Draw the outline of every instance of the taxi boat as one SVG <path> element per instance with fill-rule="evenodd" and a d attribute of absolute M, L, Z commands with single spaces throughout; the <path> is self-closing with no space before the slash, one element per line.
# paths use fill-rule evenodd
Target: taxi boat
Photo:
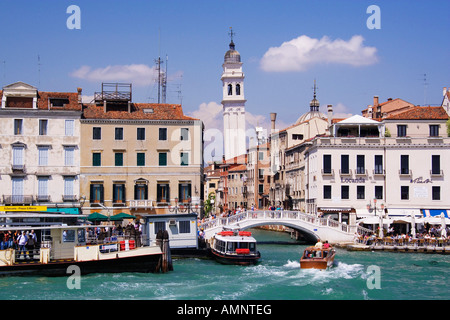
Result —
<path fill-rule="evenodd" d="M 211 241 L 210 249 L 213 256 L 217 261 L 224 264 L 247 265 L 256 264 L 259 260 L 261 256 L 259 251 L 256 248 L 256 239 L 251 236 L 251 232 L 245 231 L 241 231 L 237 229 L 226 230 L 226 229 L 214 235 Z"/>
<path fill-rule="evenodd" d="M 336 252 L 334 248 L 330 247 L 327 248 L 311 246 L 305 249 L 302 256 L 300 260 L 300 269 L 310 269 L 312 268 L 317 269 L 326 269 L 332 266 L 333 264 Z"/>

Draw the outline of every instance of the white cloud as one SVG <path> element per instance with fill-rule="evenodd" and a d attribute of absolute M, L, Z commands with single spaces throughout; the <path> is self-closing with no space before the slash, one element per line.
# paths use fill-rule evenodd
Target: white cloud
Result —
<path fill-rule="evenodd" d="M 131 64 L 129 65 L 114 65 L 101 68 L 92 69 L 90 66 L 83 66 L 76 70 L 70 74 L 73 77 L 95 82 L 112 82 L 116 81 L 121 82 L 129 82 L 137 86 L 145 86 L 154 83 L 157 78 L 158 73 L 157 72 L 156 67 L 152 67 L 142 64 Z"/>
<path fill-rule="evenodd" d="M 352 116 L 353 116 L 353 114 L 349 108 L 342 103 L 338 103 L 335 105 L 333 105 L 333 118 L 340 119 L 348 118 Z M 326 115 L 328 114 L 327 105 L 321 105 L 320 107 L 320 111 Z"/>
<path fill-rule="evenodd" d="M 347 41 L 339 39 L 331 40 L 326 36 L 319 39 L 311 38 L 305 35 L 299 37 L 283 43 L 278 47 L 273 47 L 269 48 L 260 61 L 260 66 L 264 71 L 273 72 L 300 71 L 304 71 L 313 65 L 326 63 L 345 64 L 355 66 L 362 66 L 374 64 L 379 60 L 376 55 L 377 49 L 374 47 L 368 47 L 363 45 L 364 38 L 357 34 Z"/>

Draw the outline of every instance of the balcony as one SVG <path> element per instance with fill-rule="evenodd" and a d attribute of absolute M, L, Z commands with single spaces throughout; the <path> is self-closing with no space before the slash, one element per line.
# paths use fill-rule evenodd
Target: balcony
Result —
<path fill-rule="evenodd" d="M 21 164 L 20 165 L 18 164 L 13 164 L 11 167 L 13 175 L 14 174 L 26 174 L 26 169 L 25 165 Z"/>
<path fill-rule="evenodd" d="M 442 177 L 443 175 L 443 170 L 430 170 L 430 176 L 435 177 Z"/>
<path fill-rule="evenodd" d="M 334 176 L 334 169 L 328 170 L 326 170 L 322 169 L 321 171 L 322 175 L 327 176 Z"/>
<path fill-rule="evenodd" d="M 130 209 L 148 209 L 153 208 L 153 200 L 149 200 L 143 199 L 141 200 L 132 200 L 128 201 L 130 202 L 129 207 L 130 205 Z"/>
<path fill-rule="evenodd" d="M 3 204 L 6 205 L 29 205 L 33 204 L 33 196 L 31 195 L 3 195 Z"/>
<path fill-rule="evenodd" d="M 373 175 L 376 176 L 385 176 L 385 174 L 386 174 L 384 169 L 374 169 L 373 171 Z"/>
<path fill-rule="evenodd" d="M 368 170 L 363 168 L 357 168 L 356 172 L 355 170 L 355 175 L 358 176 L 367 176 L 368 174 Z"/>
<path fill-rule="evenodd" d="M 341 170 L 340 168 L 339 172 L 340 176 L 350 176 L 352 175 L 352 171 L 351 169 L 347 170 Z"/>
<path fill-rule="evenodd" d="M 36 197 L 36 201 L 38 202 L 49 203 L 51 202 L 51 196 L 49 195 L 37 195 Z"/>
<path fill-rule="evenodd" d="M 400 169 L 399 171 L 399 175 L 401 176 L 408 177 L 412 176 L 412 171 L 408 169 Z"/>

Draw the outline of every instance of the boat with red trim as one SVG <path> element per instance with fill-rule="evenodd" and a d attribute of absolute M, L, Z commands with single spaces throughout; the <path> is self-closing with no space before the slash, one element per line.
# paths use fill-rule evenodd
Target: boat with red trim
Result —
<path fill-rule="evenodd" d="M 212 254 L 217 261 L 224 264 L 247 265 L 256 264 L 259 260 L 261 256 L 259 251 L 257 251 L 256 244 L 256 239 L 252 236 L 251 232 L 246 231 L 242 231 L 238 229 L 227 229 L 229 230 L 224 230 L 212 236 L 210 249 Z"/>

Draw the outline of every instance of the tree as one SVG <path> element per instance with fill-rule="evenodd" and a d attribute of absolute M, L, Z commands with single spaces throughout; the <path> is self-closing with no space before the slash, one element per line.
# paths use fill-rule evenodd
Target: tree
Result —
<path fill-rule="evenodd" d="M 207 218 L 214 207 L 215 199 L 215 194 L 214 192 L 210 192 L 208 195 L 208 199 L 205 202 L 205 215 Z"/>

